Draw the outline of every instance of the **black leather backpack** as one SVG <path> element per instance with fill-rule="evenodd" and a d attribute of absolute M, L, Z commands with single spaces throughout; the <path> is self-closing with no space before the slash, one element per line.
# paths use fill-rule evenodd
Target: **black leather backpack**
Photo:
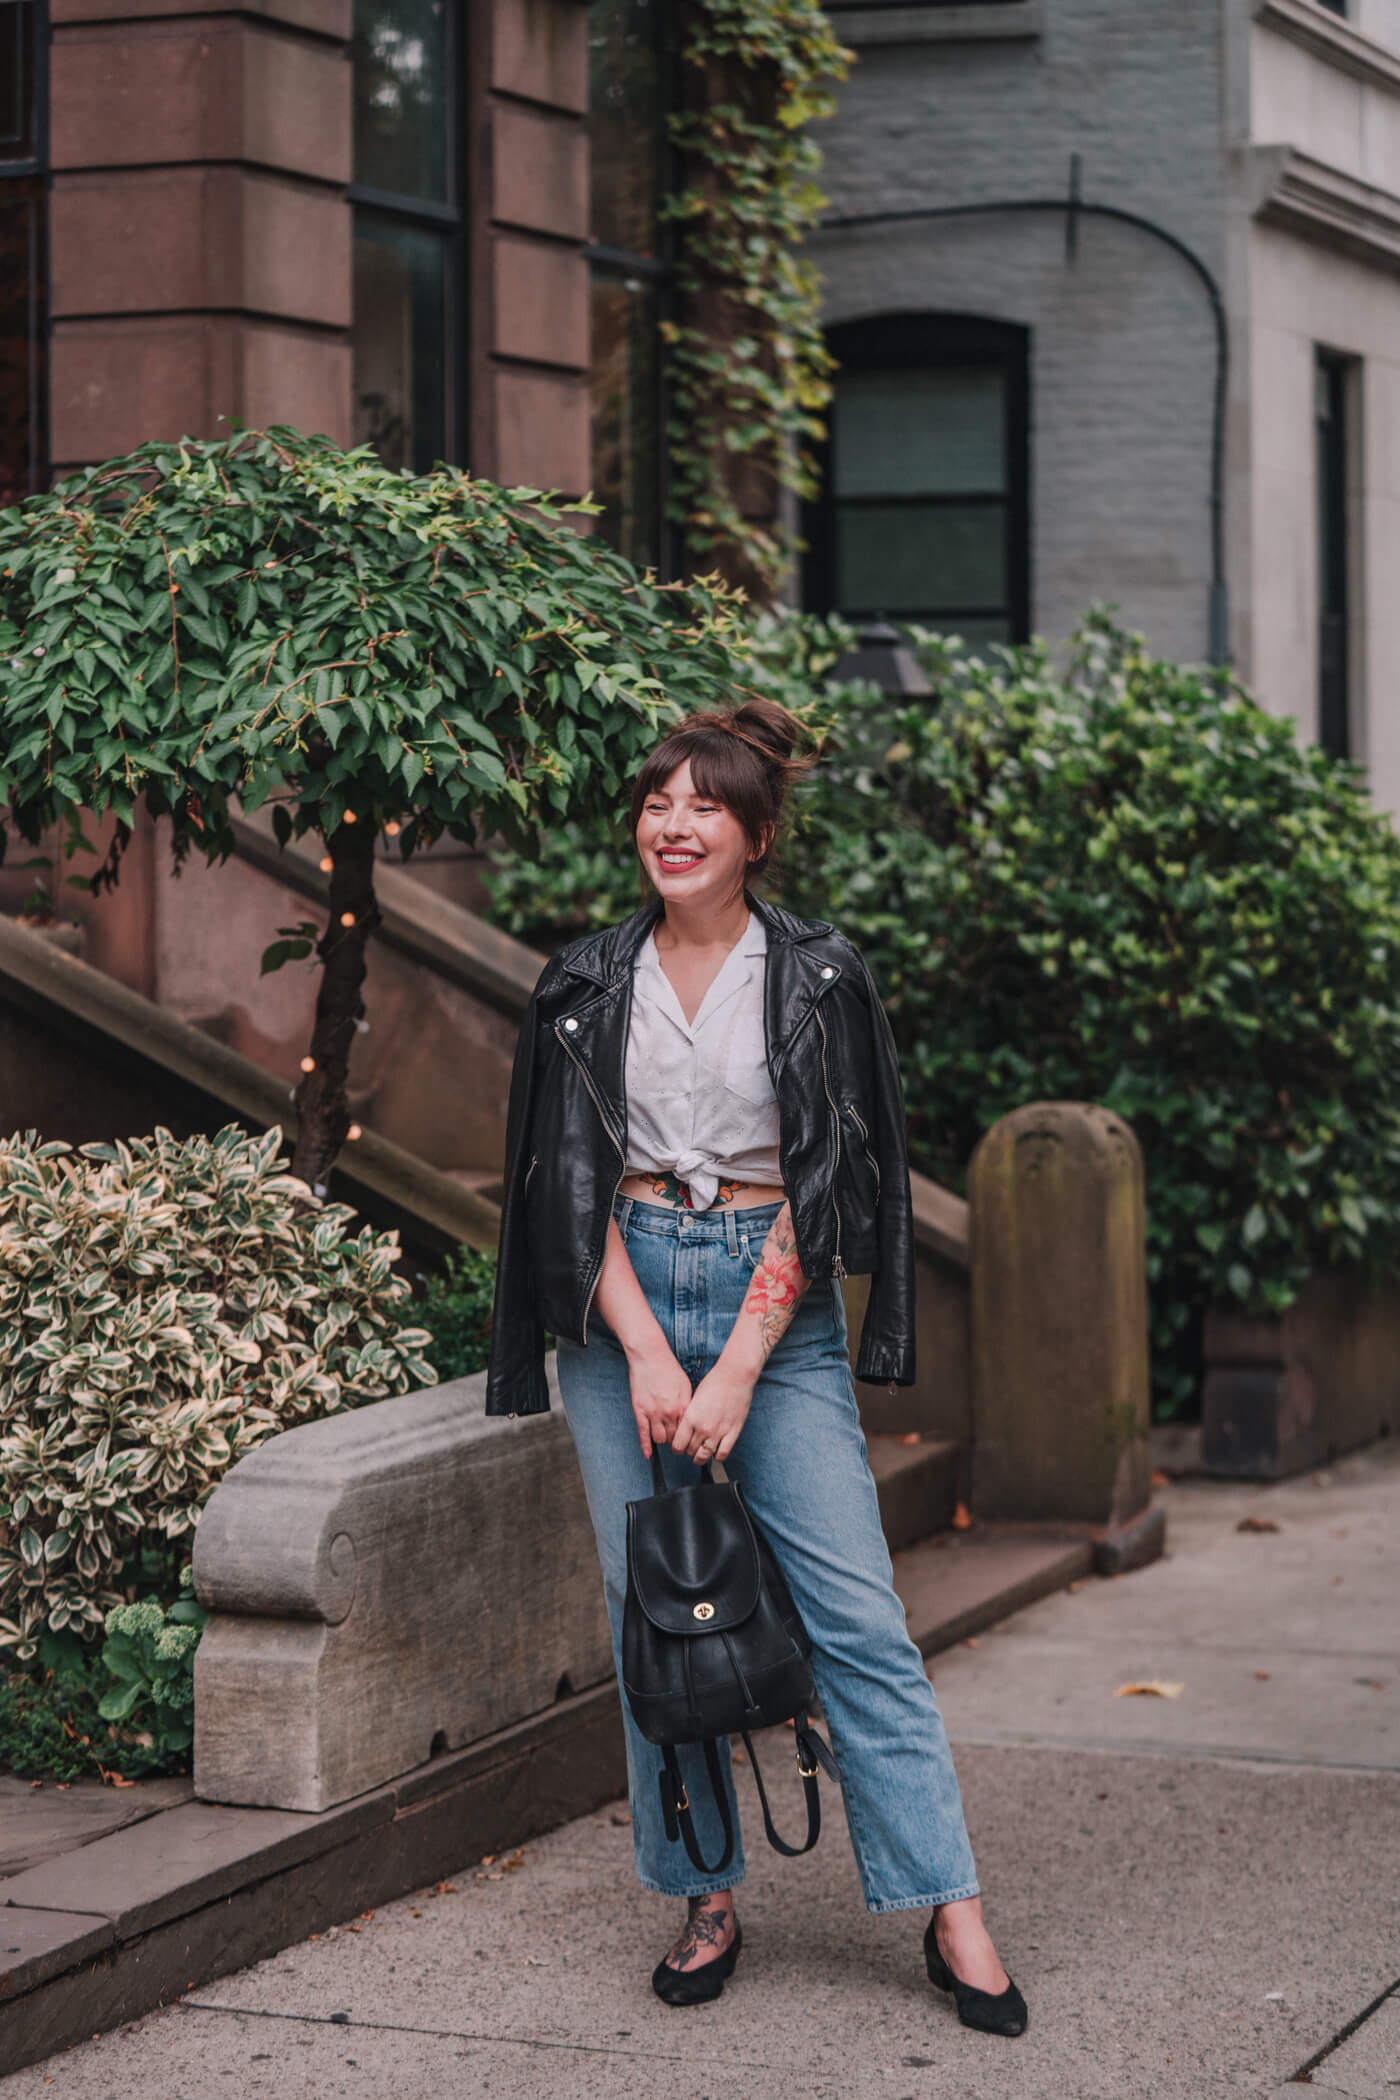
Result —
<path fill-rule="evenodd" d="M 741 1735 L 753 1768 L 769 1844 L 788 1857 L 809 1851 L 820 1835 L 819 1765 L 840 1782 L 832 1754 L 807 1717 L 816 1692 L 809 1661 L 810 1641 L 776 1560 L 734 1482 L 717 1483 L 708 1464 L 696 1484 L 668 1490 L 658 1453 L 652 1452 L 653 1495 L 627 1504 L 627 1584 L 623 1624 L 623 1688 L 639 1731 L 662 1749 L 661 1796 L 667 1837 L 682 1840 L 693 1864 L 703 1873 L 720 1873 L 733 1857 L 734 1833 L 715 1738 Z M 784 1843 L 775 1830 L 749 1730 L 794 1720 L 798 1769 L 804 1784 L 808 1821 L 807 1841 L 797 1848 Z M 677 1744 L 701 1743 L 726 1842 L 721 1859 L 710 1865 L 701 1855 L 675 1751 Z"/>

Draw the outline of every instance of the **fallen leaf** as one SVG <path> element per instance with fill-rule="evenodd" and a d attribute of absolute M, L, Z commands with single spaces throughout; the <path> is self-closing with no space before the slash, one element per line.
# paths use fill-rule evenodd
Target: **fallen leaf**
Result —
<path fill-rule="evenodd" d="M 1270 1677 L 1271 1672 L 1265 1671 L 1256 1671 L 1254 1674 L 1257 1681 L 1267 1681 Z"/>
<path fill-rule="evenodd" d="M 1068 1594 L 1077 1594 L 1085 1587 L 1085 1583 L 1083 1579 L 1077 1579 L 1072 1581 L 1066 1586 Z"/>
<path fill-rule="evenodd" d="M 1335 1575 L 1331 1580 L 1331 1586 L 1335 1586 L 1339 1585 L 1344 1581 L 1344 1577 L 1340 1575 Z"/>
<path fill-rule="evenodd" d="M 1155 1469 L 1151 1475 L 1151 1487 L 1160 1488 L 1170 1485 L 1172 1476 L 1161 1469 Z"/>
<path fill-rule="evenodd" d="M 629 1810 L 614 1810 L 610 1818 L 611 1823 L 617 1827 L 626 1827 L 631 1825 L 632 1817 Z"/>
<path fill-rule="evenodd" d="M 1360 1677 L 1353 1680 L 1356 1685 L 1379 1690 L 1384 1688 L 1386 1680 L 1372 1677 Z"/>
<path fill-rule="evenodd" d="M 973 1649 L 981 1645 L 978 1637 L 966 1637 L 963 1644 Z"/>
<path fill-rule="evenodd" d="M 1218 1825 L 1217 1830 L 1218 1834 L 1229 1834 L 1229 1826 L 1223 1825 Z"/>
<path fill-rule="evenodd" d="M 1145 1695 L 1166 1698 L 1178 1698 L 1184 1690 L 1184 1681 L 1145 1680 L 1129 1682 L 1116 1687 L 1113 1696 Z"/>
<path fill-rule="evenodd" d="M 543 1967 L 549 1965 L 547 1961 L 543 1958 L 531 1957 L 525 1957 L 526 1965 Z"/>
<path fill-rule="evenodd" d="M 360 1914 L 361 1918 L 365 1920 L 371 1920 L 375 1914 L 374 1910 L 370 1909 Z"/>
<path fill-rule="evenodd" d="M 1236 1528 L 1237 1532 L 1256 1533 L 1276 1533 L 1281 1528 L 1277 1521 L 1271 1518 L 1252 1515 L 1247 1515 L 1238 1522 Z"/>
<path fill-rule="evenodd" d="M 743 1751 L 735 1749 L 731 1753 L 731 1762 L 734 1767 L 742 1767 L 746 1766 L 747 1760 Z"/>
<path fill-rule="evenodd" d="M 412 1909 L 410 1915 L 415 1918 L 421 1918 L 424 1914 L 421 1909 Z"/>
<path fill-rule="evenodd" d="M 440 1895 L 458 1892 L 456 1885 L 443 1878 L 436 1884 L 432 1892 L 435 1895 Z M 489 1864 L 489 1860 L 482 1863 Z M 489 1859 L 494 1859 L 494 1854 Z"/>
<path fill-rule="evenodd" d="M 921 1435 L 918 1431 L 899 1434 L 898 1441 L 903 1446 L 917 1445 L 921 1440 Z"/>
<path fill-rule="evenodd" d="M 348 1923 L 342 1928 L 346 1931 L 358 1934 L 362 1933 L 363 1927 L 357 1923 Z"/>
<path fill-rule="evenodd" d="M 488 1867 L 494 1864 L 497 1855 L 492 1854 L 482 1856 L 479 1864 L 484 1867 Z"/>
<path fill-rule="evenodd" d="M 41 1778 L 30 1781 L 30 1790 L 36 1790 L 42 1788 L 44 1783 Z"/>
<path fill-rule="evenodd" d="M 952 1528 L 959 1530 L 969 1529 L 973 1524 L 974 1520 L 971 1514 L 963 1503 L 959 1501 L 956 1506 L 951 1520 Z"/>

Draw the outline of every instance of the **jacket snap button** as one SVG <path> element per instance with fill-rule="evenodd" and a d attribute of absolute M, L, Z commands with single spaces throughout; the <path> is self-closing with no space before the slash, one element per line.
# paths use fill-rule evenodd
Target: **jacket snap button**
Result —
<path fill-rule="evenodd" d="M 578 1025 L 578 1021 L 576 1017 L 570 1016 L 565 1019 L 564 1025 L 566 1030 L 571 1032 L 577 1029 Z"/>
<path fill-rule="evenodd" d="M 703 1601 L 693 1606 L 693 1616 L 700 1621 L 707 1621 L 715 1615 L 715 1606 L 707 1601 Z"/>
<path fill-rule="evenodd" d="M 820 973 L 823 979 L 830 979 L 834 974 L 834 970 L 833 966 L 824 966 Z"/>

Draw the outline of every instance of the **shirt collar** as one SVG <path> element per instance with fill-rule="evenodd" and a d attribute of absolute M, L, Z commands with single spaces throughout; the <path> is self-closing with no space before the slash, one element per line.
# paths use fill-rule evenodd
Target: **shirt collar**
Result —
<path fill-rule="evenodd" d="M 765 955 L 768 944 L 767 930 L 757 911 L 750 909 L 747 927 L 738 944 L 739 952 L 746 957 L 758 957 Z M 652 928 L 648 928 L 647 934 L 639 944 L 634 961 L 634 969 L 661 969 L 652 936 Z"/>

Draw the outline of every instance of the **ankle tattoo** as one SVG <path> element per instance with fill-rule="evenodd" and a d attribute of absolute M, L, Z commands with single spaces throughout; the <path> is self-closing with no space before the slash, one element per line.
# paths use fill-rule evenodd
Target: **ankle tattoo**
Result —
<path fill-rule="evenodd" d="M 721 1950 L 729 1937 L 732 1914 L 730 1906 L 723 1902 L 721 1894 L 715 1892 L 688 1899 L 688 1920 L 684 1931 L 668 1956 L 669 1964 L 681 1970 L 701 1961 L 716 1950 Z"/>

